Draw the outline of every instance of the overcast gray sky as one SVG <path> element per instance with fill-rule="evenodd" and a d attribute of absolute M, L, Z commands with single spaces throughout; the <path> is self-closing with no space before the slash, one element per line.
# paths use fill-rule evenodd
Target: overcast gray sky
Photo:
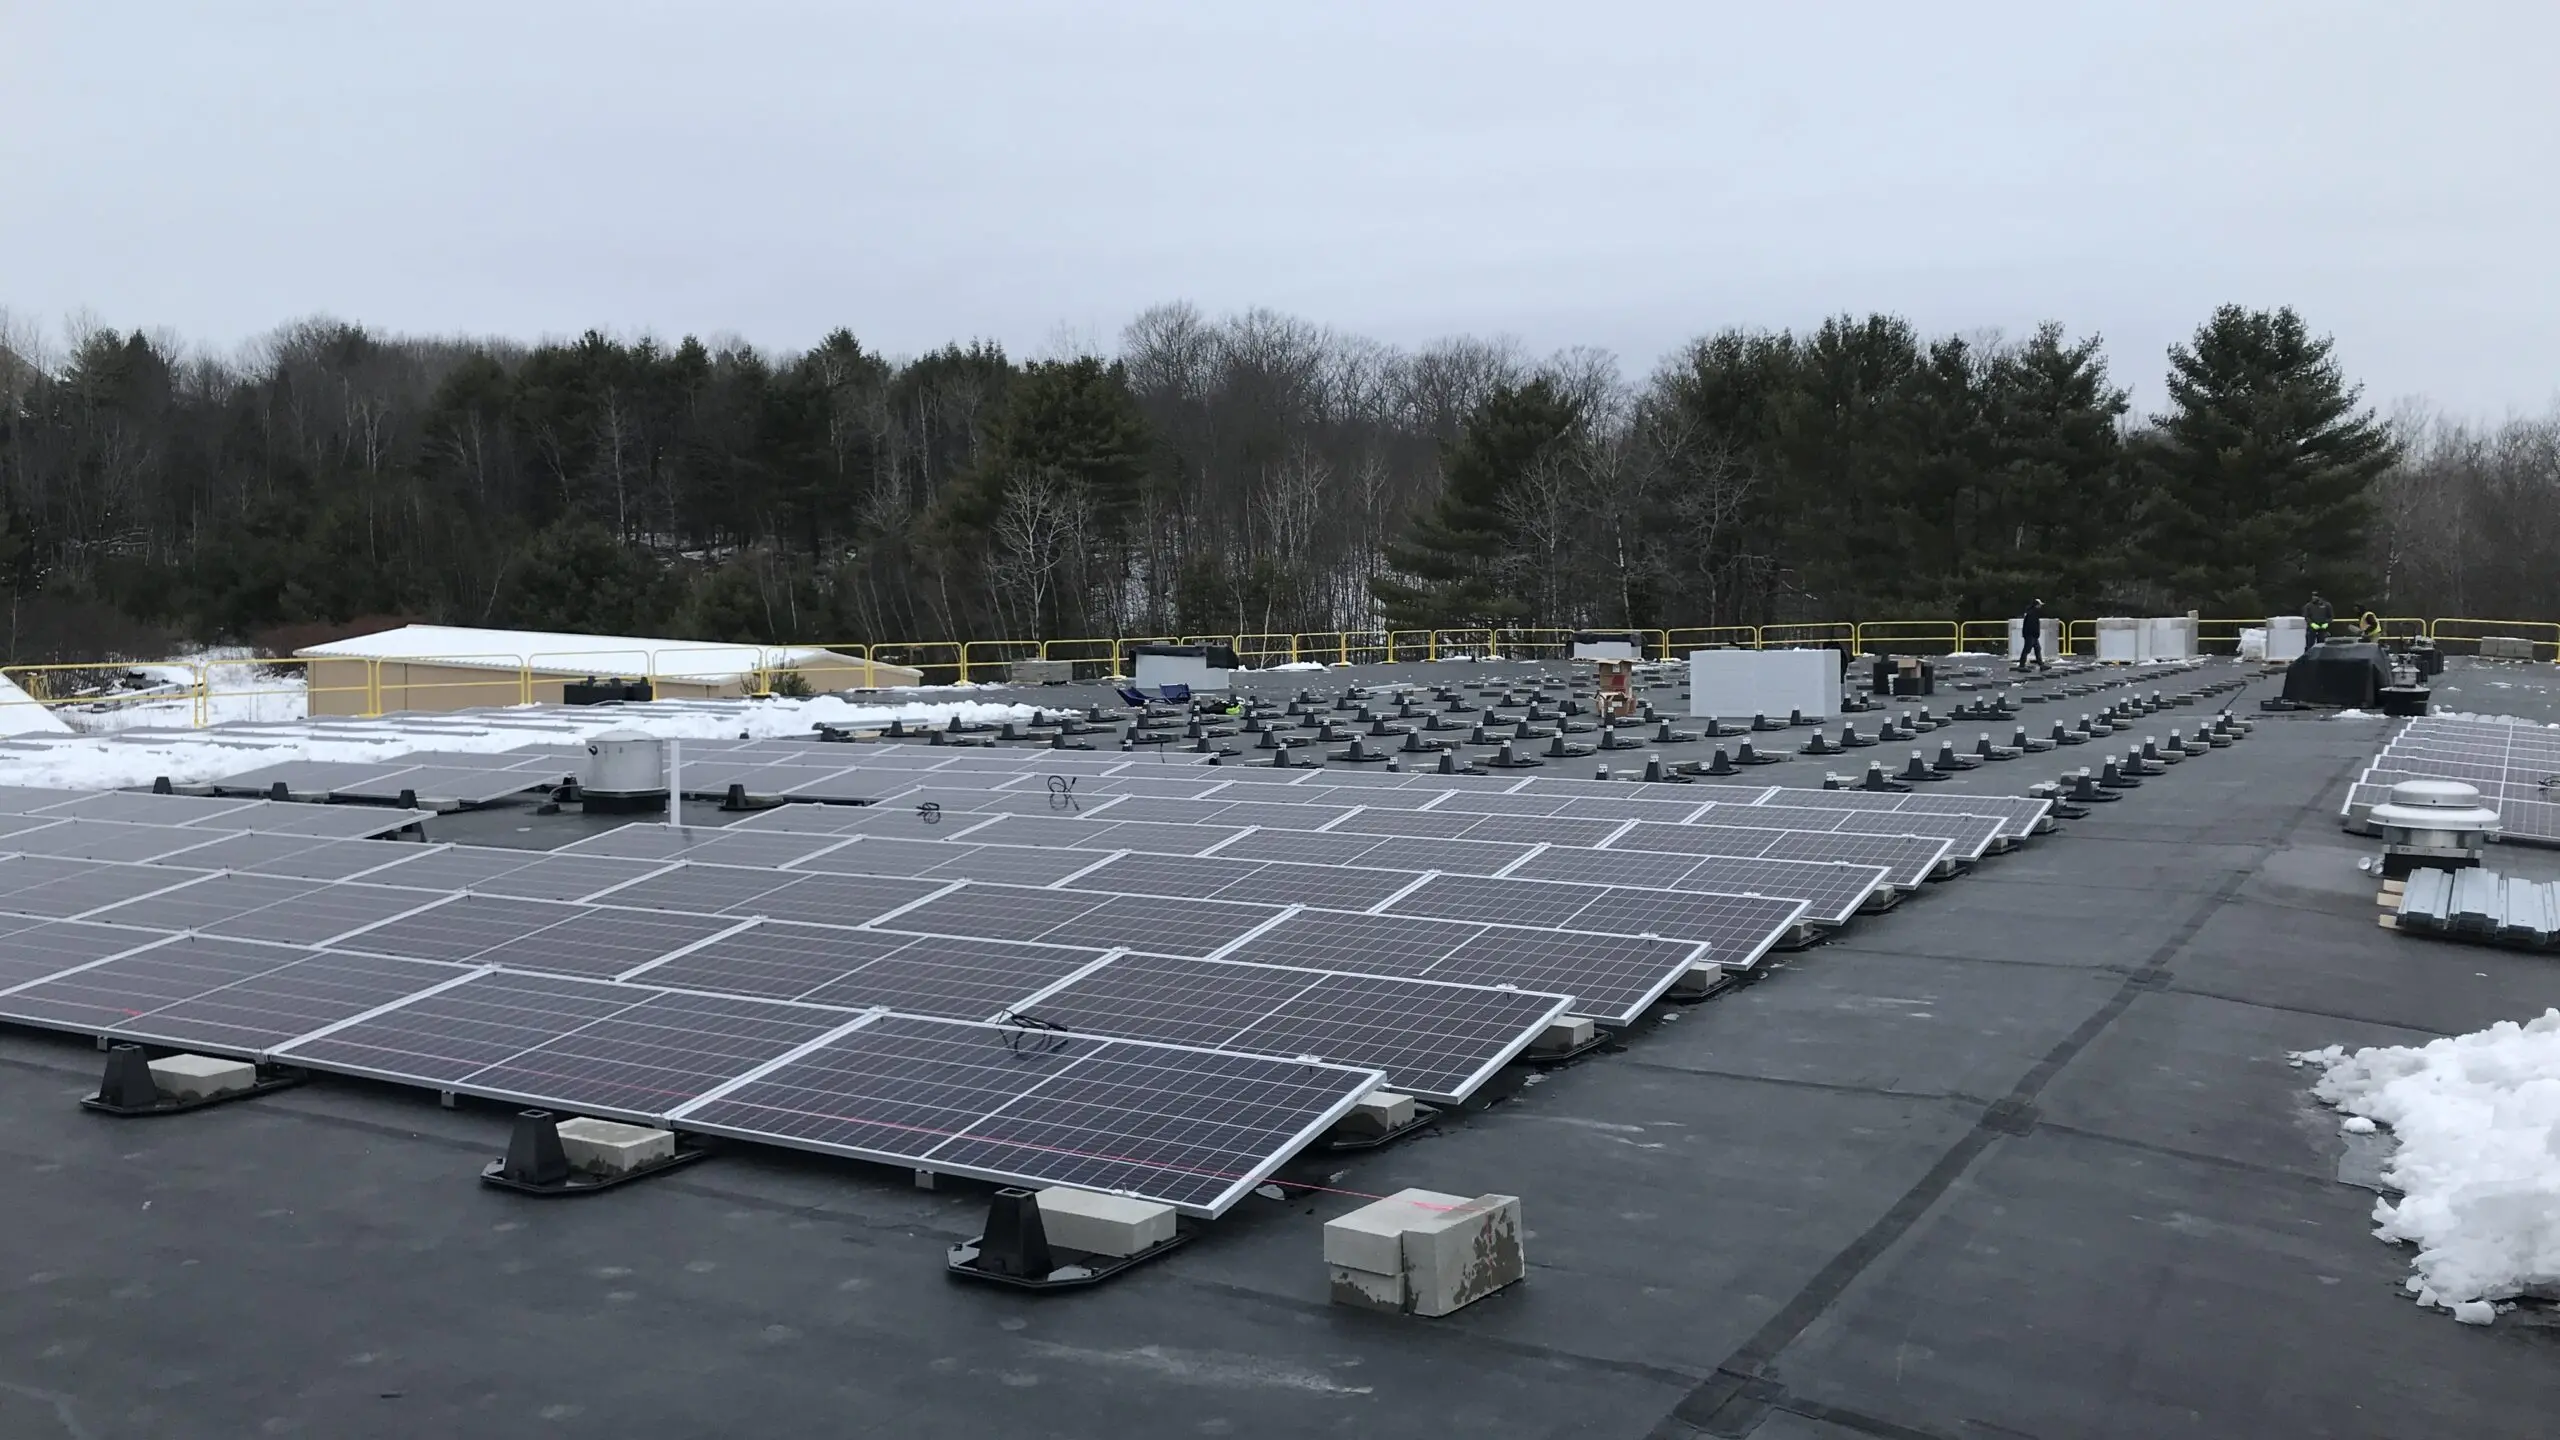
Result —
<path fill-rule="evenodd" d="M 2024 329 L 2047 316 L 2105 336 L 2118 375 L 2156 406 L 2164 351 L 2219 302 L 2298 306 L 2380 405 L 2418 394 L 2461 414 L 2542 411 L 2560 397 L 2560 3 L 1865 4 L 1545 3 L 1119 3 L 536 3 L 121 4 L 0 0 L 0 305 L 53 322 L 83 306 L 115 326 L 164 326 L 225 349 L 286 319 L 324 312 L 389 330 L 513 334 L 734 332 L 765 346 L 803 346 L 839 323 L 894 354 L 979 335 L 1039 353 L 1063 333 L 1110 337 L 1142 306 L 1183 297 L 1214 313 L 1264 305 L 1408 346 L 1460 331 L 1610 348 L 1634 374 L 1689 336 L 1723 326 L 1805 327 L 1836 311 L 1898 310 L 1928 330 Z"/>

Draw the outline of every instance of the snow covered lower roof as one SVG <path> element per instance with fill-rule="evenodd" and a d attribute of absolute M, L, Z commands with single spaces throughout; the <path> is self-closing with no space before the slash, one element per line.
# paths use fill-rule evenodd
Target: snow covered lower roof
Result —
<path fill-rule="evenodd" d="M 546 674 L 645 676 L 698 680 L 733 680 L 761 668 L 833 661 L 858 665 L 858 659 L 817 649 L 729 644 L 662 638 L 523 631 L 434 625 L 409 625 L 379 633 L 301 648 L 294 653 L 300 657 L 426 662 L 470 668 L 529 669 Z"/>
<path fill-rule="evenodd" d="M 70 726 L 50 708 L 37 702 L 24 690 L 4 674 L 0 674 L 0 735 L 63 734 L 70 732 Z"/>

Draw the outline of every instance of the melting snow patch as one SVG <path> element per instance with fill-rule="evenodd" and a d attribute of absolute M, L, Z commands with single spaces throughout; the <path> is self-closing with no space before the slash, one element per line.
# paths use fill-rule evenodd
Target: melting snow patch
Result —
<path fill-rule="evenodd" d="M 2349 1052 L 2337 1046 L 2292 1057 L 2323 1068 L 2316 1095 L 2351 1115 L 2344 1128 L 2362 1133 L 2377 1123 L 2390 1127 L 2399 1145 L 2382 1170 L 2382 1180 L 2401 1195 L 2375 1204 L 2376 1237 L 2418 1245 L 2408 1286 L 2422 1304 L 2450 1306 L 2465 1323 L 2488 1324 L 2496 1302 L 2525 1296 L 2560 1300 L 2560 1008 L 2523 1024 L 2502 1021 L 2486 1030 L 2413 1047 L 2378 1047 Z"/>

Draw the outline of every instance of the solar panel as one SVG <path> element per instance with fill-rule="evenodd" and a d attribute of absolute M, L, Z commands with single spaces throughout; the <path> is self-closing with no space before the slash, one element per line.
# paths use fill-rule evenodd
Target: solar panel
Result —
<path fill-rule="evenodd" d="M 1514 878 L 1570 881 L 1676 892 L 1705 891 L 1726 894 L 1759 894 L 1804 901 L 1807 921 L 1828 925 L 1841 925 L 1857 913 L 1880 887 L 1890 886 L 1890 875 L 1885 866 L 1718 856 L 1687 856 L 1556 847 L 1538 854 L 1507 873 Z"/>
<path fill-rule="evenodd" d="M 168 868 L 70 860 L 53 857 L 22 857 L 0 862 L 0 912 L 51 918 L 70 918 L 203 879 L 202 873 Z"/>
<path fill-rule="evenodd" d="M 541 852 L 472 846 L 444 845 L 413 847 L 370 877 L 378 882 L 427 889 L 468 890 L 496 877 L 522 868 L 543 856 Z"/>
<path fill-rule="evenodd" d="M 1267 1054 L 1304 1054 L 1381 1069 L 1393 1089 L 1442 1103 L 1459 1103 L 1538 1036 L 1570 1004 L 1569 997 L 1366 975 L 1338 975 L 1246 964 L 1130 955 L 1119 957 L 1041 997 L 1028 1012 L 1073 1030 Z"/>
<path fill-rule="evenodd" d="M 336 948 L 424 959 L 466 962 L 502 945 L 591 912 L 588 907 L 502 897 L 468 895 L 338 939 Z"/>
<path fill-rule="evenodd" d="M 473 892 L 526 898 L 573 901 L 620 887 L 665 869 L 664 862 L 575 855 L 534 855 L 531 863 L 497 873 L 470 886 Z M 410 883 L 393 872 L 376 877 L 386 883 Z"/>
<path fill-rule="evenodd" d="M 168 826 L 218 819 L 252 807 L 249 801 L 126 791 L 110 791 L 74 797 L 65 796 L 60 803 L 44 808 L 41 813 L 55 817 L 113 821 Z"/>
<path fill-rule="evenodd" d="M 973 852 L 975 848 L 966 842 L 947 842 L 856 836 L 823 854 L 814 855 L 790 868 L 789 873 L 834 873 L 891 876 L 919 874 Z"/>
<path fill-rule="evenodd" d="M 899 914 L 895 928 L 903 931 L 991 939 L 1031 941 L 1102 905 L 1110 896 L 997 885 L 970 884 Z"/>
<path fill-rule="evenodd" d="M 48 809 L 91 792 L 38 787 L 0 784 L 0 814 L 19 815 Z"/>
<path fill-rule="evenodd" d="M 145 861 L 172 854 L 203 842 L 205 835 L 176 827 L 100 820 L 72 819 L 59 824 L 0 837 L 0 850 L 22 854 L 105 861 Z"/>
<path fill-rule="evenodd" d="M 891 916 L 945 889 L 951 882 L 938 880 L 826 874 L 794 878 L 789 884 L 731 908 L 729 913 L 843 926 L 859 925 Z"/>
<path fill-rule="evenodd" d="M 331 788 L 332 797 L 389 801 L 408 793 L 422 804 L 486 805 L 532 788 L 547 786 L 554 781 L 549 775 L 503 768 L 464 767 L 452 765 L 412 765 Z"/>
<path fill-rule="evenodd" d="M 1106 856 L 1087 850 L 1055 851 L 997 845 L 969 845 L 964 842 L 947 845 L 950 856 L 918 873 L 935 879 L 963 879 L 1034 886 L 1046 885 L 1073 877 L 1106 860 Z M 820 862 L 835 860 L 831 855 Z"/>
<path fill-rule="evenodd" d="M 1538 929 L 1507 929 L 1483 923 L 1386 914 L 1358 915 L 1309 910 L 1294 913 L 1219 958 L 1520 988 L 1575 996 L 1572 1013 L 1615 1024 L 1629 1024 L 1694 966 L 1710 959 L 1705 946 L 1692 942 Z M 1785 929 L 1774 925 L 1752 958 Z"/>
<path fill-rule="evenodd" d="M 500 1064 L 583 1026 L 600 1021 L 658 993 L 640 988 L 591 984 L 564 977 L 502 972 L 475 972 L 461 982 L 321 1034 L 311 1034 L 276 1048 L 275 1057 L 326 1069 L 451 1089 L 488 1066 Z"/>
<path fill-rule="evenodd" d="M 766 923 L 717 940 L 630 978 L 647 983 L 762 995 L 851 1008 L 885 1007 L 910 1013 L 987 1020 L 1101 958 L 1097 950 Z"/>
<path fill-rule="evenodd" d="M 1608 850 L 1809 860 L 1885 866 L 1896 888 L 1915 889 L 1927 879 L 1948 856 L 1950 842 L 1929 838 L 1792 831 L 1781 828 L 1714 825 L 1668 825 L 1641 821 L 1609 844 Z"/>
<path fill-rule="evenodd" d="M 1872 813 L 1805 806 L 1712 806 L 1702 807 L 1697 823 L 1733 823 L 1761 825 L 1823 833 L 1899 835 L 1921 835 L 1949 841 L 1954 855 L 1976 860 L 2001 840 L 2002 822 L 1995 817 L 1920 814 L 1907 812 Z"/>
<path fill-rule="evenodd" d="M 687 1128 L 1007 1183 L 1067 1185 L 1157 1200 L 1198 1216 L 1217 1216 L 1339 1117 L 1380 1078 L 1376 1071 L 892 1015 L 882 1016 L 676 1114 Z"/>
<path fill-rule="evenodd" d="M 167 939 L 163 934 L 82 922 L 41 920 L 25 917 L 0 917 L 0 992 L 31 983 L 77 966 Z"/>
<path fill-rule="evenodd" d="M 217 795 L 267 796 L 278 782 L 284 784 L 290 795 L 324 795 L 409 767 L 400 762 L 328 762 L 305 760 L 293 760 L 263 765 L 214 780 L 210 786 Z"/>
<path fill-rule="evenodd" d="M 455 1087 L 566 1105 L 582 1112 L 653 1117 L 704 1094 L 846 1024 L 852 1018 L 842 1011 L 737 997 L 642 991 L 639 1001 L 460 1078 Z"/>
<path fill-rule="evenodd" d="M 423 824 L 429 817 L 423 812 L 359 805 L 328 805 L 285 802 L 261 802 L 250 808 L 191 822 L 189 828 L 350 839 L 382 836 Z"/>
<path fill-rule="evenodd" d="M 1048 943 L 1100 947 L 1124 946 L 1147 953 L 1183 956 L 1211 955 L 1283 913 L 1279 907 L 1217 901 L 1178 900 L 1149 896 L 1111 896 L 1095 907 L 1034 938 Z"/>
<path fill-rule="evenodd" d="M 254 1054 L 290 1038 L 454 977 L 452 968 L 207 937 L 176 937 L 168 942 L 105 960 L 19 988 L 0 999 L 0 1015 L 46 1027 L 154 1040 L 187 1048 Z"/>
<path fill-rule="evenodd" d="M 656 961 L 736 927 L 738 920 L 650 911 L 583 907 L 584 912 L 478 952 L 474 962 L 585 977 L 613 977 Z M 429 911 L 419 919 L 429 919 L 439 911 Z"/>
<path fill-rule="evenodd" d="M 736 832 L 728 830 L 631 823 L 579 841 L 554 853 L 610 855 L 631 858 L 682 860 L 734 866 L 782 866 L 825 852 L 846 842 L 832 836 L 810 836 L 780 832 Z"/>
<path fill-rule="evenodd" d="M 613 891 L 602 903 L 622 907 L 716 914 L 736 908 L 741 913 L 754 913 L 754 900 L 795 883 L 796 876 L 787 872 L 722 865 L 679 862 L 675 868 L 642 879 Z"/>
<path fill-rule="evenodd" d="M 284 943 L 317 945 L 332 938 L 433 904 L 445 898 L 439 893 L 358 884 L 330 883 L 261 907 L 256 907 L 194 927 L 206 933 Z M 159 902 L 148 900 L 136 903 L 147 906 Z M 182 896 L 200 887 L 173 893 Z"/>
<path fill-rule="evenodd" d="M 243 833 L 208 838 L 207 842 L 163 858 L 161 863 L 189 868 L 318 880 L 342 879 L 405 857 L 408 852 L 390 846 L 298 836 Z"/>

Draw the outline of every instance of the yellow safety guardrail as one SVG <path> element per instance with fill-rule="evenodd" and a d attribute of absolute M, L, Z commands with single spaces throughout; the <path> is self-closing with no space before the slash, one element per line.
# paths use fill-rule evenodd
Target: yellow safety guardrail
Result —
<path fill-rule="evenodd" d="M 1913 653 L 1950 653 L 1963 648 L 1960 623 L 1953 621 L 1916 620 L 1912 621 L 1879 621 L 1861 622 L 1852 628 L 1852 646 L 1858 653 L 1880 653 L 1879 647 L 1909 647 Z"/>
<path fill-rule="evenodd" d="M 763 646 L 704 643 L 644 651 L 579 651 L 376 660 L 347 657 L 270 657 L 164 662 L 152 666 L 185 677 L 156 689 L 120 692 L 107 687 L 136 666 L 121 662 L 53 662 L 0 666 L 25 695 L 6 704 L 111 712 L 126 706 L 173 705 L 190 725 L 313 714 L 368 716 L 400 710 L 531 703 L 572 677 L 607 672 L 680 688 L 726 689 L 729 657 L 751 653 L 754 664 L 735 681 L 749 693 L 771 694 L 786 672 L 803 674 L 815 690 L 877 685 L 880 666 L 912 667 L 929 684 L 986 680 L 1014 661 L 1037 659 L 1069 661 L 1083 680 L 1131 673 L 1135 647 L 1155 643 L 1226 645 L 1250 666 L 1442 661 L 1458 657 L 1555 658 L 1570 654 L 1574 631 L 1554 628 L 1456 629 L 902 642 L 818 642 Z M 1846 645 L 1858 649 L 2005 651 L 2009 619 L 1986 620 L 1905 619 L 1637 629 L 1641 651 L 1666 661 L 1710 647 L 1773 648 Z M 2560 622 L 2453 617 L 2383 617 L 2378 628 L 2389 639 L 2427 638 L 2455 654 L 2473 654 L 2482 638 L 2497 636 L 2526 640 L 2538 660 L 2560 657 Z M 2242 631 L 2264 625 L 2265 619 L 2198 618 L 2199 650 L 2235 653 Z M 2095 620 L 2084 617 L 2060 623 L 2061 654 L 2086 655 L 2095 650 Z M 724 660 L 708 670 L 686 657 L 717 652 Z"/>

